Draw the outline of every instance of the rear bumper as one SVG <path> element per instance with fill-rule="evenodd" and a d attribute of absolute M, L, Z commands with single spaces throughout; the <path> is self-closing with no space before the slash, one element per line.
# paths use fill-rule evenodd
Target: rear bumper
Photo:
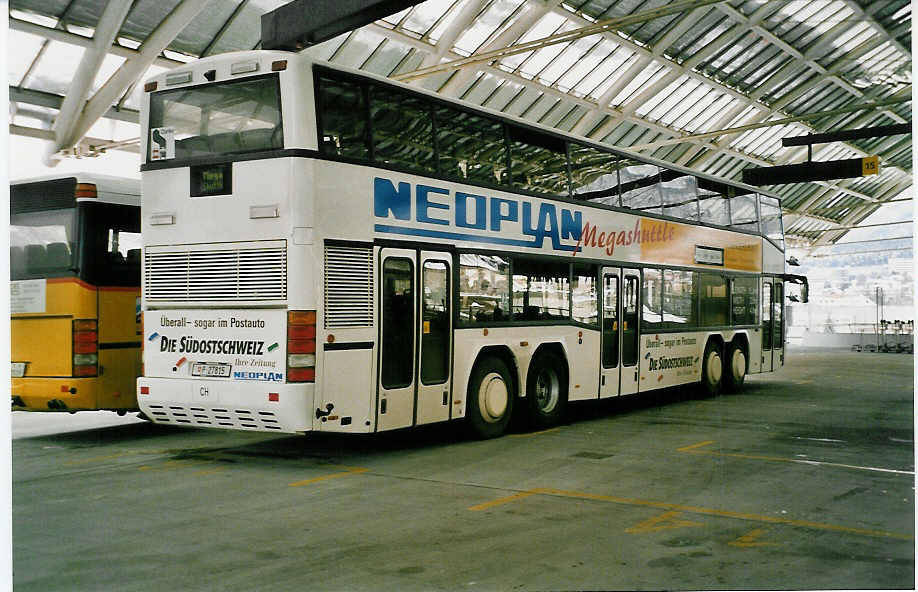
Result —
<path fill-rule="evenodd" d="M 154 423 L 252 431 L 288 433 L 300 433 L 313 430 L 313 423 L 315 419 L 314 384 L 291 384 L 260 382 L 239 383 L 234 381 L 189 379 L 167 379 L 142 377 L 137 379 L 137 395 L 139 408 Z M 148 394 L 141 394 L 141 387 L 146 387 Z"/>
<path fill-rule="evenodd" d="M 86 378 L 25 378 L 11 378 L 11 395 L 14 409 L 32 411 L 70 411 L 98 409 L 98 397 L 101 387 L 98 377 Z M 134 408 L 131 393 L 124 393 L 125 408 Z"/>

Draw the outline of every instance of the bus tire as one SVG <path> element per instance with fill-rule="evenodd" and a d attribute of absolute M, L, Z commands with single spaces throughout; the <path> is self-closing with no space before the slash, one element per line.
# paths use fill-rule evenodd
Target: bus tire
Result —
<path fill-rule="evenodd" d="M 727 347 L 725 360 L 723 382 L 723 387 L 726 392 L 736 393 L 742 389 L 746 375 L 747 356 L 742 344 L 731 342 Z"/>
<path fill-rule="evenodd" d="M 506 429 L 511 416 L 514 396 L 513 391 L 513 383 L 510 372 L 503 361 L 495 357 L 486 357 L 477 363 L 471 375 L 467 395 L 468 425 L 473 435 L 483 439 L 492 438 L 502 435 Z"/>
<path fill-rule="evenodd" d="M 566 364 L 563 359 L 553 352 L 541 352 L 536 355 L 530 363 L 527 381 L 525 404 L 530 427 L 536 429 L 543 429 L 559 424 L 563 418 L 568 397 L 568 384 Z"/>
<path fill-rule="evenodd" d="M 703 358 L 701 383 L 703 391 L 706 395 L 713 396 L 717 395 L 721 392 L 723 381 L 723 362 L 721 354 L 721 349 L 715 341 L 711 340 L 706 345 Z"/>

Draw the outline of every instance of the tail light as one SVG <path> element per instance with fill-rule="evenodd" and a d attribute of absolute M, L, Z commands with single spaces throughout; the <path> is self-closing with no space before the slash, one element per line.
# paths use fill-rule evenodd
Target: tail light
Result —
<path fill-rule="evenodd" d="M 315 382 L 316 351 L 316 311 L 288 311 L 287 326 L 287 382 Z"/>
<path fill-rule="evenodd" d="M 98 375 L 98 331 L 96 320 L 86 319 L 82 320 L 74 320 L 72 325 L 73 347 L 73 377 L 92 377 Z"/>
<path fill-rule="evenodd" d="M 77 183 L 75 191 L 75 198 L 97 198 L 97 186 L 92 183 Z"/>

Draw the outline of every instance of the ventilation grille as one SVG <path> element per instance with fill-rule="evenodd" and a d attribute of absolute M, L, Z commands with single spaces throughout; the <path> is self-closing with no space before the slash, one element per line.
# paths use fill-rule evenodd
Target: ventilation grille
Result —
<path fill-rule="evenodd" d="M 155 423 L 180 424 L 207 427 L 263 431 L 282 431 L 282 426 L 273 412 L 242 409 L 187 407 L 180 405 L 150 405 L 150 411 L 151 417 Z"/>
<path fill-rule="evenodd" d="M 325 249 L 325 329 L 360 327 L 370 327 L 373 323 L 373 283 L 372 248 L 332 246 Z"/>
<path fill-rule="evenodd" d="M 229 249 L 158 252 L 149 248 L 145 254 L 144 271 L 145 275 L 144 296 L 147 301 L 166 301 L 173 302 L 196 301 L 274 301 L 286 299 L 287 258 L 285 245 L 276 247 L 252 247 Z"/>

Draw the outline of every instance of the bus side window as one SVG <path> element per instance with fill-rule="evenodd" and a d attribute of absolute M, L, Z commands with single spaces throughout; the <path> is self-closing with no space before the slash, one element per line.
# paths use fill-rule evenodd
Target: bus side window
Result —
<path fill-rule="evenodd" d="M 333 80 L 323 76 L 319 80 L 319 114 L 322 127 L 320 149 L 324 154 L 341 156 L 369 160 L 366 116 L 367 112 L 363 86 L 357 83 L 343 80 Z"/>
<path fill-rule="evenodd" d="M 141 243 L 139 210 L 134 207 L 109 204 L 94 204 L 84 209 L 84 222 L 83 265 L 87 273 L 87 280 L 96 285 L 127 286 L 140 286 L 140 253 Z M 136 251 L 134 258 L 130 257 L 130 251 Z"/>

